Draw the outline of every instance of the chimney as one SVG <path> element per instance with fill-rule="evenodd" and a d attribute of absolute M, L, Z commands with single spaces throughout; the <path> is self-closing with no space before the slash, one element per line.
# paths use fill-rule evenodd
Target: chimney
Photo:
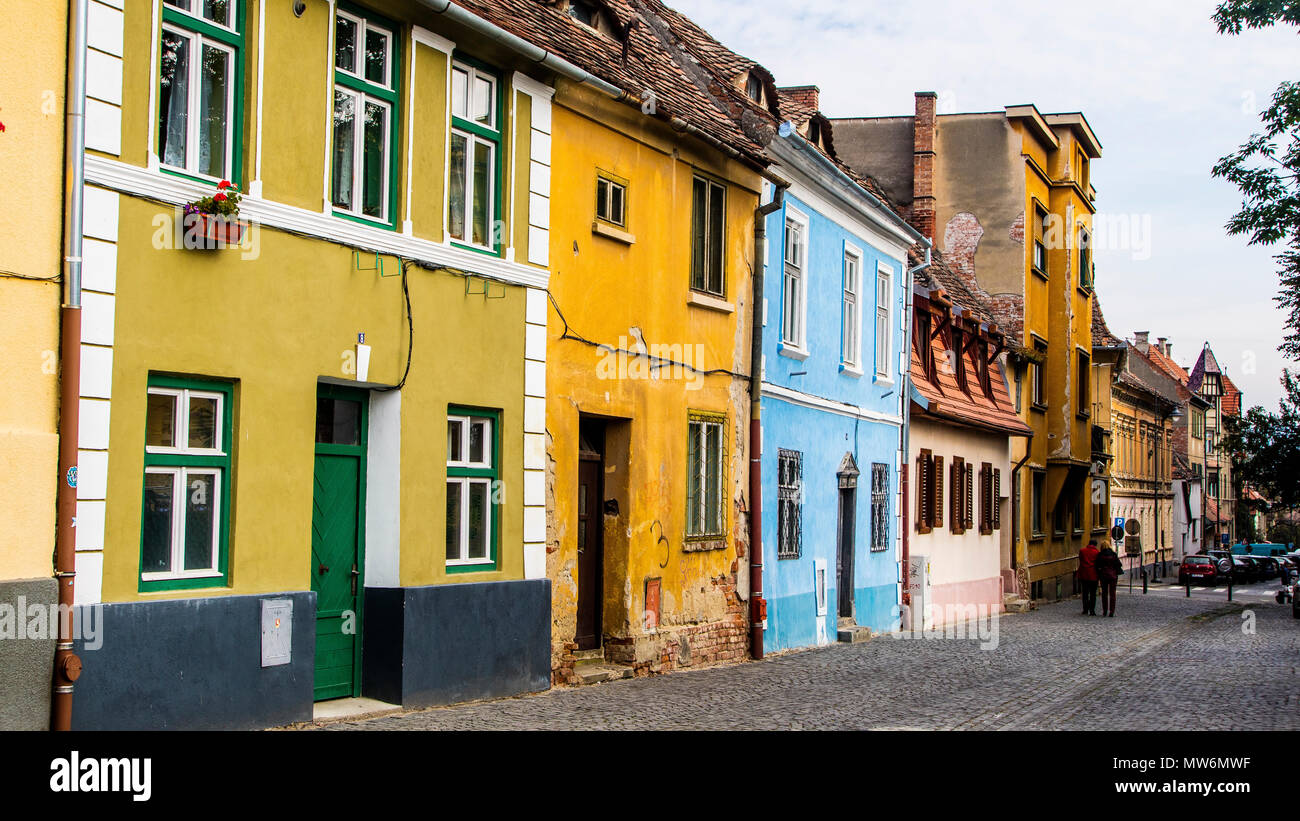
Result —
<path fill-rule="evenodd" d="M 1162 355 L 1168 356 L 1168 349 L 1167 338 L 1161 336 L 1157 341 L 1157 348 Z"/>
<path fill-rule="evenodd" d="M 1149 331 L 1138 331 L 1134 333 L 1135 345 L 1144 355 L 1149 349 Z"/>
<path fill-rule="evenodd" d="M 1172 362 L 1172 345 L 1166 342 L 1164 352 L 1166 357 L 1168 357 Z"/>
<path fill-rule="evenodd" d="M 816 112 L 820 112 L 819 101 L 819 87 L 815 85 L 784 87 L 777 90 L 791 98 L 797 103 L 807 107 Z"/>
<path fill-rule="evenodd" d="M 936 154 L 935 150 L 937 94 L 933 92 L 918 92 L 915 96 L 913 197 L 910 222 L 921 233 L 933 242 L 935 237 L 936 203 L 933 178 Z"/>

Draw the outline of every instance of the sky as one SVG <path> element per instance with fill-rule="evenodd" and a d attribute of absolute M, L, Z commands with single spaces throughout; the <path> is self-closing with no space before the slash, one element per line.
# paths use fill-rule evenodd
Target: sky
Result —
<path fill-rule="evenodd" d="M 914 111 L 914 91 L 938 91 L 940 113 L 996 111 L 1011 105 L 1034 103 L 1043 113 L 1083 111 L 1103 146 L 1103 157 L 1093 163 L 1092 182 L 1098 193 L 1098 209 L 1111 226 L 1128 225 L 1130 241 L 1099 247 L 1106 239 L 1096 230 L 1097 291 L 1111 332 L 1130 339 L 1137 330 L 1170 339 L 1174 359 L 1190 369 L 1206 341 L 1244 397 L 1244 405 L 1275 409 L 1282 391 L 1278 381 L 1283 367 L 1300 368 L 1278 353 L 1285 318 L 1272 299 L 1278 288 L 1275 248 L 1249 247 L 1246 237 L 1229 237 L 1223 227 L 1242 202 L 1236 187 L 1209 174 L 1215 162 L 1262 128 L 1258 118 L 1280 81 L 1300 79 L 1300 37 L 1293 26 L 1220 36 L 1211 18 L 1217 3 L 1206 0 L 1098 0 L 1075 6 L 1020 0 L 977 5 L 966 0 L 929 0 L 925 2 L 805 0 L 797 4 L 772 0 L 667 0 L 733 50 L 767 66 L 780 86 L 819 85 L 821 109 L 830 117 L 907 115 Z"/>

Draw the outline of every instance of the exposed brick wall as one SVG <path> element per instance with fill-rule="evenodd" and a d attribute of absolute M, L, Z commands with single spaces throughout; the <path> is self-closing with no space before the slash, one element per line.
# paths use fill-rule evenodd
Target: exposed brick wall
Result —
<path fill-rule="evenodd" d="M 705 623 L 662 626 L 655 634 L 647 636 L 605 637 L 603 643 L 604 657 L 607 662 L 631 666 L 635 676 L 642 677 L 667 673 L 680 668 L 744 660 L 748 654 L 748 623 L 745 603 L 740 597 L 736 587 L 738 563 L 733 563 L 730 574 L 709 579 L 711 587 L 725 596 L 726 607 L 723 619 Z M 552 671 L 552 682 L 555 686 L 580 684 L 574 672 L 576 643 L 563 643 Z"/>
<path fill-rule="evenodd" d="M 820 111 L 819 102 L 819 87 L 814 85 L 809 86 L 783 87 L 779 90 L 784 94 L 792 98 L 799 104 L 807 107 L 813 111 Z"/>
<path fill-rule="evenodd" d="M 1023 211 L 1012 225 L 1009 231 L 1009 238 L 1014 242 L 1022 246 L 1025 244 L 1025 215 Z"/>
<path fill-rule="evenodd" d="M 913 200 L 910 218 L 911 224 L 921 233 L 933 242 L 935 236 L 936 201 L 934 187 L 934 170 L 936 151 L 936 117 L 937 95 L 933 92 L 918 92 L 915 96 Z"/>

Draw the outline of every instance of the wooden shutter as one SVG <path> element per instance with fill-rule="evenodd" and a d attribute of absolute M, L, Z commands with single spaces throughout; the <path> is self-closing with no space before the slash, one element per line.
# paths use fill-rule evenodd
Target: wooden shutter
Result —
<path fill-rule="evenodd" d="M 916 526 L 918 533 L 930 533 L 930 520 L 932 509 L 932 496 L 931 491 L 933 471 L 933 463 L 930 450 L 922 450 L 917 459 L 916 488 L 917 511 Z"/>
<path fill-rule="evenodd" d="M 974 470 L 971 464 L 964 465 L 965 483 L 964 529 L 970 529 L 974 527 Z"/>
<path fill-rule="evenodd" d="M 964 509 L 963 490 L 964 486 L 963 469 L 963 460 L 959 457 L 954 457 L 951 467 L 950 488 L 951 497 L 950 529 L 953 534 L 959 535 L 964 532 Z"/>
<path fill-rule="evenodd" d="M 930 524 L 932 528 L 943 528 L 944 496 L 944 458 L 936 455 L 933 459 L 932 480 L 930 489 L 931 497 L 931 520 Z"/>
<path fill-rule="evenodd" d="M 979 532 L 986 535 L 993 533 L 993 494 L 993 465 L 984 462 L 979 469 Z"/>
<path fill-rule="evenodd" d="M 1000 469 L 994 469 L 992 482 L 993 490 L 993 494 L 992 503 L 993 507 L 992 518 L 992 527 L 994 531 L 1000 529 Z"/>

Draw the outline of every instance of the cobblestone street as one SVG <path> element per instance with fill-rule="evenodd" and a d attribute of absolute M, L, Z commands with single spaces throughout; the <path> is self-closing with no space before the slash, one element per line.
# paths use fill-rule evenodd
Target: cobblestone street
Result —
<path fill-rule="evenodd" d="M 326 725 L 330 730 L 589 730 L 1008 729 L 1053 730 L 1123 729 L 1300 730 L 1300 623 L 1260 585 L 1259 595 L 1233 598 L 1197 591 L 1190 600 L 1173 590 L 1120 592 L 1115 619 L 1080 616 L 1078 599 L 1043 606 L 1033 612 L 999 618 L 996 649 L 982 649 L 979 640 L 878 638 L 863 644 L 834 646 L 768 658 L 763 661 L 549 692 L 538 695 Z"/>

